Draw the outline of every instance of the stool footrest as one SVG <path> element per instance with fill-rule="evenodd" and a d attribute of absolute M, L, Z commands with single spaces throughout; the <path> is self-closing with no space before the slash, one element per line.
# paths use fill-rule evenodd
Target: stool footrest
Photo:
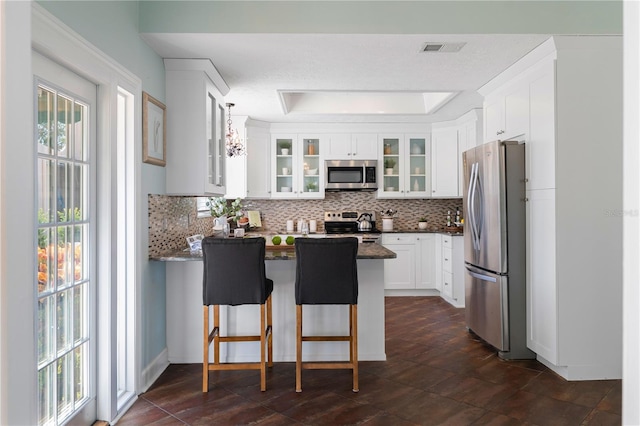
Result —
<path fill-rule="evenodd" d="M 257 336 L 220 336 L 219 338 L 220 342 L 243 342 L 256 341 L 260 341 L 261 337 L 259 335 Z"/>
<path fill-rule="evenodd" d="M 302 336 L 302 341 L 350 341 L 352 337 L 348 336 Z"/>
<path fill-rule="evenodd" d="M 302 362 L 302 369 L 353 369 L 355 366 L 355 364 L 350 362 Z"/>
<path fill-rule="evenodd" d="M 261 362 L 256 362 L 254 363 L 227 363 L 211 364 L 213 363 L 208 364 L 208 371 L 229 370 L 261 370 Z"/>

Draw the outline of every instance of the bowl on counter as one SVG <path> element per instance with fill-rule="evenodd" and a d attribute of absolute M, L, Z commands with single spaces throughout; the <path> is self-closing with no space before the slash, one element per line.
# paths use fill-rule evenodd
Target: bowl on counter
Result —
<path fill-rule="evenodd" d="M 427 222 L 423 222 L 425 221 L 421 222 L 418 222 L 418 228 L 421 230 L 426 230 L 427 228 Z"/>

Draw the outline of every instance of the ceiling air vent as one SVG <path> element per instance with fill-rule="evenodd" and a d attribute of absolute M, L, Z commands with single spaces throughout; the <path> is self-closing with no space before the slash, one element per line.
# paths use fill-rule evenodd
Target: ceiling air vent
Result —
<path fill-rule="evenodd" d="M 457 52 L 461 50 L 461 49 L 466 43 L 463 42 L 459 43 L 453 43 L 431 42 L 425 42 L 421 50 L 423 52 L 429 52 L 429 53 L 433 52 L 448 53 Z"/>

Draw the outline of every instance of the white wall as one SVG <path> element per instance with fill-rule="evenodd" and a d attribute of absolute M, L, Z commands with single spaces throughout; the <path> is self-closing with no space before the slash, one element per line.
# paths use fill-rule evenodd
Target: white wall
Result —
<path fill-rule="evenodd" d="M 624 22 L 625 26 L 624 47 L 625 54 L 624 61 L 625 74 L 624 79 L 624 145 L 623 149 L 624 189 L 623 226 L 624 230 L 623 245 L 623 393 L 623 425 L 640 425 L 640 267 L 640 151 L 639 147 L 640 133 L 640 3 L 626 1 L 624 5 Z"/>
<path fill-rule="evenodd" d="M 0 357 L 0 400 L 1 412 L 0 425 L 29 425 L 37 423 L 36 375 L 34 310 L 35 272 L 34 239 L 35 210 L 34 181 L 34 162 L 32 121 L 33 107 L 33 85 L 31 69 L 31 4 L 27 2 L 4 2 L 3 29 L 4 49 L 2 53 L 3 78 L 2 109 L 1 181 L 2 188 L 0 234 L 2 256 L 0 258 L 0 331 L 2 339 Z"/>

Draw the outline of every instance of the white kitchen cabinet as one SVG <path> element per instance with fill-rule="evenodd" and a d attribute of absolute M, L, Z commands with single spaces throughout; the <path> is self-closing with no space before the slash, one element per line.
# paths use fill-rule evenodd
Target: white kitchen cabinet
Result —
<path fill-rule="evenodd" d="M 416 255 L 415 238 L 413 234 L 386 234 L 382 236 L 382 245 L 396 253 L 397 257 L 394 259 L 384 259 L 384 284 L 385 290 L 389 289 L 392 290 L 397 289 L 404 290 L 416 288 Z"/>
<path fill-rule="evenodd" d="M 319 135 L 291 134 L 272 134 L 271 153 L 272 162 L 271 173 L 271 198 L 292 199 L 296 198 L 311 199 L 324 199 L 324 164 L 322 153 L 324 146 L 322 139 Z"/>
<path fill-rule="evenodd" d="M 436 290 L 442 293 L 443 276 L 442 263 L 442 240 L 443 234 L 437 233 L 434 237 L 434 242 L 435 246 L 434 251 L 434 259 L 435 285 Z"/>
<path fill-rule="evenodd" d="M 167 113 L 166 194 L 225 196 L 225 168 L 226 162 L 225 139 L 225 104 L 223 96 L 229 90 L 209 60 L 191 59 L 187 60 L 165 59 L 165 70 Z"/>
<path fill-rule="evenodd" d="M 416 278 L 415 289 L 436 289 L 436 271 L 435 267 L 436 263 L 436 250 L 435 246 L 436 238 L 436 234 L 419 233 L 415 235 L 416 259 Z"/>
<path fill-rule="evenodd" d="M 458 129 L 454 126 L 432 129 L 431 142 L 432 163 L 431 168 L 431 197 L 459 197 L 458 180 Z"/>
<path fill-rule="evenodd" d="M 527 171 L 527 189 L 532 190 L 555 188 L 555 136 L 556 130 L 555 123 L 555 79 L 553 61 L 548 62 L 534 69 L 529 80 L 530 104 L 529 112 L 530 130 L 527 139 L 529 143 L 525 144 Z"/>
<path fill-rule="evenodd" d="M 326 136 L 327 142 L 327 151 L 325 157 L 326 160 L 375 160 L 378 158 L 377 141 L 377 134 L 373 133 L 342 133 L 338 134 L 330 134 Z"/>
<path fill-rule="evenodd" d="M 527 242 L 526 259 L 527 265 L 536 265 L 535 269 L 527 267 L 527 301 L 528 323 L 527 346 L 540 356 L 554 364 L 558 364 L 558 311 L 549 308 L 558 306 L 556 285 L 544 285 L 540 283 L 556 283 L 556 248 L 554 243 L 556 234 L 556 225 L 555 216 L 556 206 L 555 201 L 556 193 L 554 188 L 545 190 L 534 190 L 526 192 L 527 204 L 527 215 L 526 238 Z M 533 285 L 539 286 L 534 289 Z"/>
<path fill-rule="evenodd" d="M 464 261 L 463 236 L 453 236 L 446 234 L 441 234 L 441 255 L 440 259 L 442 274 L 442 281 L 441 294 L 444 299 L 454 306 L 461 308 L 465 306 Z"/>
<path fill-rule="evenodd" d="M 269 128 L 263 125 L 254 124 L 248 123 L 245 128 L 246 134 L 247 155 L 246 156 L 246 179 L 247 183 L 246 198 L 259 199 L 267 199 L 271 197 L 271 173 L 270 175 L 271 162 L 266 159 L 271 158 L 271 138 Z"/>
<path fill-rule="evenodd" d="M 519 109 L 530 126 L 525 137 L 527 161 L 527 346 L 536 353 L 539 361 L 567 380 L 620 379 L 622 374 L 622 219 L 622 48 L 621 37 L 562 36 L 549 39 L 479 91 L 486 95 L 510 86 L 528 87 L 529 107 Z"/>
<path fill-rule="evenodd" d="M 385 290 L 436 290 L 436 234 L 428 233 L 391 233 L 382 235 L 382 245 L 397 253 L 398 258 L 385 260 Z"/>
<path fill-rule="evenodd" d="M 472 110 L 459 119 L 458 130 L 458 193 L 460 197 L 464 196 L 463 192 L 464 180 L 464 169 L 462 161 L 462 154 L 466 151 L 482 143 L 483 139 L 482 126 L 482 110 Z"/>
<path fill-rule="evenodd" d="M 485 131 L 485 142 L 497 140 L 505 140 L 528 133 L 528 119 L 529 97 L 527 84 L 513 84 L 499 92 L 493 94 L 486 99 L 484 107 L 484 113 L 485 121 L 484 125 Z"/>
<path fill-rule="evenodd" d="M 430 233 L 390 233 L 382 235 L 382 244 L 397 254 L 398 258 L 385 260 L 385 289 L 388 295 L 439 295 L 449 303 L 457 307 L 464 307 L 464 279 L 463 240 L 462 236 L 452 236 L 448 234 Z"/>
<path fill-rule="evenodd" d="M 429 136 L 419 134 L 404 134 L 400 135 L 386 134 L 379 134 L 378 141 L 380 156 L 378 178 L 379 183 L 378 198 L 425 198 L 430 196 L 431 178 L 430 172 L 431 162 L 431 153 Z"/>

